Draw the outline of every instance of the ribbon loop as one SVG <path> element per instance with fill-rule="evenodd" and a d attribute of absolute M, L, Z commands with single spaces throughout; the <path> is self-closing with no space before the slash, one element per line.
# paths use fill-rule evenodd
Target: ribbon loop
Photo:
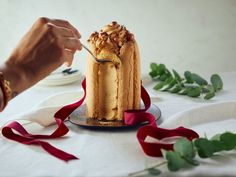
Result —
<path fill-rule="evenodd" d="M 161 149 L 169 150 L 173 150 L 173 143 L 169 143 L 153 142 L 147 142 L 145 141 L 147 137 L 148 136 L 152 137 L 158 140 L 165 138 L 178 136 L 188 138 L 186 139 L 192 140 L 199 137 L 197 133 L 194 131 L 193 130 L 182 127 L 179 127 L 175 129 L 167 129 L 159 128 L 149 125 L 148 125 L 140 128 L 137 133 L 137 137 L 141 146 L 143 150 L 147 155 L 157 157 L 161 157 L 162 155 Z"/>
<path fill-rule="evenodd" d="M 67 161 L 75 159 L 79 159 L 73 155 L 63 151 L 55 147 L 44 141 L 38 140 L 39 139 L 47 139 L 58 138 L 63 136 L 67 134 L 69 130 L 67 126 L 65 125 L 64 120 L 77 108 L 82 105 L 86 96 L 86 80 L 84 79 L 82 83 L 82 88 L 85 90 L 84 95 L 82 99 L 81 99 L 77 102 L 67 105 L 63 107 L 54 114 L 54 116 L 56 123 L 58 127 L 57 128 L 52 134 L 48 135 L 44 135 L 32 134 L 28 133 L 26 129 L 20 124 L 18 122 L 14 121 L 4 127 L 3 126 L 2 132 L 3 136 L 14 141 L 16 141 L 20 143 L 30 145 L 32 144 L 41 146 L 43 149 L 53 156 L 58 158 L 67 162 Z M 20 134 L 16 134 L 11 130 L 15 130 Z"/>

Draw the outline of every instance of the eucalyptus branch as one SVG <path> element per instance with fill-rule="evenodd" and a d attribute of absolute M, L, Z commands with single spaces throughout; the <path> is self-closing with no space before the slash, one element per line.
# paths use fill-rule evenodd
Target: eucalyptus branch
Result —
<path fill-rule="evenodd" d="M 185 71 L 184 73 L 184 77 L 181 76 L 177 71 L 173 69 L 172 73 L 168 70 L 164 64 L 160 64 L 153 63 L 152 62 L 150 66 L 151 70 L 149 74 L 153 79 L 153 80 L 158 82 L 153 89 L 156 90 L 164 91 L 181 95 L 186 95 L 190 97 L 196 97 L 203 96 L 203 98 L 207 100 L 213 98 L 217 92 L 223 89 L 223 84 L 222 80 L 220 76 L 216 74 L 213 74 L 210 79 L 210 84 L 203 78 L 197 74 L 189 71 Z"/>
<path fill-rule="evenodd" d="M 206 136 L 203 138 L 197 138 L 192 141 L 190 141 L 186 138 L 182 138 L 176 141 L 173 146 L 173 150 L 169 150 L 169 151 L 162 150 L 163 158 L 166 160 L 162 162 L 148 168 L 138 171 L 129 174 L 129 176 L 135 176 L 141 173 L 149 173 L 149 175 L 157 176 L 157 175 L 161 174 L 161 172 L 157 167 L 167 164 L 167 168 L 171 171 L 177 171 L 190 165 L 195 166 L 199 165 L 199 160 L 198 162 L 195 158 L 197 154 L 200 158 L 211 158 L 215 153 L 219 153 L 222 151 L 226 151 L 235 150 L 236 146 L 236 133 L 226 132 L 221 134 L 217 134 L 210 139 L 209 140 Z"/>

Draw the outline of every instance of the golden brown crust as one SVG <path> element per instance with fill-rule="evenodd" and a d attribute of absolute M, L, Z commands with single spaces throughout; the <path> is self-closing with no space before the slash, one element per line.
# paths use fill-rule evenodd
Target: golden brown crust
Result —
<path fill-rule="evenodd" d="M 134 105 L 134 109 L 139 109 L 141 105 L 140 103 L 141 95 L 141 71 L 140 58 L 140 54 L 138 46 L 136 40 L 134 43 L 134 72 L 135 73 L 134 76 Z"/>
<path fill-rule="evenodd" d="M 134 71 L 134 47 L 133 42 L 128 42 L 123 45 L 120 51 L 120 58 L 123 65 L 123 82 L 125 83 L 123 86 L 122 90 L 124 95 L 123 96 L 124 110 L 133 109 L 133 96 L 134 98 L 133 89 L 133 84 L 134 86 L 133 79 L 135 74 Z"/>
<path fill-rule="evenodd" d="M 98 108 L 96 103 L 98 103 L 98 97 L 95 95 L 98 95 L 98 73 L 97 75 L 99 67 L 98 62 L 97 64 L 89 53 L 87 56 L 87 61 L 86 86 L 87 95 L 86 98 L 87 109 L 87 113 L 88 117 L 98 117 Z M 94 54 L 95 52 L 95 47 L 94 45 L 90 45 L 90 49 Z M 95 96 L 93 96 L 89 94 L 93 94 Z"/>
<path fill-rule="evenodd" d="M 140 83 L 140 58 L 138 48 L 133 36 L 125 27 L 114 22 L 106 26 L 98 33 L 97 31 L 91 35 L 88 41 L 93 52 L 99 59 L 110 59 L 113 61 L 119 61 L 118 64 L 110 63 L 97 63 L 89 56 L 88 56 L 87 81 L 88 94 L 87 95 L 86 101 L 88 113 L 88 117 L 93 118 L 111 120 L 123 120 L 123 114 L 126 109 L 140 109 L 140 95 L 141 90 Z"/>

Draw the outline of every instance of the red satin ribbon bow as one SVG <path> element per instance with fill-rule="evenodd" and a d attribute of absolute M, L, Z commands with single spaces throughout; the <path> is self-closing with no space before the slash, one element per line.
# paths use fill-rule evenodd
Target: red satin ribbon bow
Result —
<path fill-rule="evenodd" d="M 173 149 L 173 144 L 164 144 L 156 142 L 155 143 L 145 142 L 145 139 L 148 135 L 154 138 L 161 139 L 166 137 L 177 136 L 182 136 L 187 138 L 191 140 L 198 137 L 198 134 L 192 130 L 181 127 L 171 130 L 160 128 L 158 128 L 154 116 L 146 111 L 148 110 L 151 104 L 150 97 L 142 85 L 141 90 L 141 97 L 145 106 L 145 109 L 135 110 L 129 110 L 125 111 L 124 115 L 125 123 L 129 125 L 133 125 L 148 121 L 149 125 L 144 126 L 139 129 L 137 133 L 137 137 L 144 151 L 147 155 L 154 156 L 162 156 L 160 149 L 166 149 L 168 150 Z M 51 145 L 47 142 L 40 140 L 41 139 L 47 139 L 58 138 L 64 136 L 69 130 L 65 124 L 64 125 L 64 120 L 77 108 L 82 105 L 86 96 L 86 80 L 84 79 L 82 83 L 82 87 L 84 90 L 84 97 L 77 102 L 67 105 L 63 107 L 54 114 L 54 117 L 57 125 L 57 129 L 50 135 L 35 135 L 28 133 L 24 127 L 20 124 L 18 122 L 14 121 L 3 127 L 2 132 L 3 136 L 14 141 L 28 145 L 38 145 L 42 147 L 46 151 L 50 154 L 66 162 L 70 160 L 79 159 L 73 155 L 63 151 Z M 19 133 L 14 133 L 13 130 L 17 131 Z"/>

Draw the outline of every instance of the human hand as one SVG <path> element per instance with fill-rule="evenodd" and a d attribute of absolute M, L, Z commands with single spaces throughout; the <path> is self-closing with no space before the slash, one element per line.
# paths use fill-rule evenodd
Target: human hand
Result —
<path fill-rule="evenodd" d="M 80 35 L 78 31 L 68 22 L 64 20 L 55 19 L 51 19 L 43 17 L 37 20 L 30 29 L 21 40 L 4 65 L 1 67 L 5 77 L 7 79 L 11 82 L 12 88 L 14 90 L 18 93 L 28 88 L 47 76 L 54 70 L 66 62 L 69 67 L 72 63 L 73 58 L 75 52 L 82 49 L 80 41 Z"/>
<path fill-rule="evenodd" d="M 73 58 L 75 52 L 82 49 L 81 44 L 79 40 L 81 36 L 77 30 L 68 22 L 63 20 L 43 18 L 38 19 L 33 25 L 29 32 L 23 37 L 7 62 L 8 65 L 13 65 L 21 68 L 28 74 L 32 75 L 36 81 L 41 80 L 54 70 L 65 62 L 70 66 L 72 62 Z"/>

